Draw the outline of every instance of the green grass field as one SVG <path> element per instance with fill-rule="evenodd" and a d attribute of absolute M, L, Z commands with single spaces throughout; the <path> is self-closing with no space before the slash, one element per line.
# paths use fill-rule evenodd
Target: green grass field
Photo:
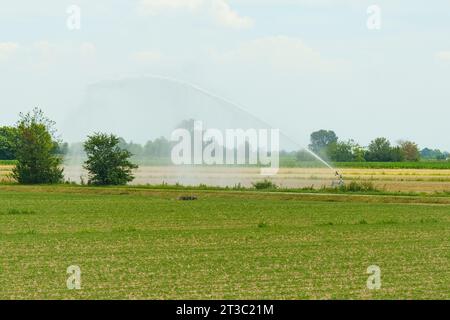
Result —
<path fill-rule="evenodd" d="M 420 161 L 418 162 L 342 162 L 334 163 L 333 165 L 338 168 L 355 168 L 378 169 L 434 169 L 441 170 L 450 169 L 450 161 Z"/>
<path fill-rule="evenodd" d="M 442 160 L 424 160 L 416 162 L 347 162 L 334 162 L 328 161 L 336 168 L 354 168 L 377 169 L 439 169 L 441 170 L 450 169 L 450 161 Z M 295 156 L 287 155 L 280 155 L 280 167 L 287 168 L 293 168 L 300 167 L 307 168 L 324 167 L 321 163 L 317 161 L 298 161 Z"/>
<path fill-rule="evenodd" d="M 0 160 L 0 166 L 2 166 L 7 165 L 5 166 L 15 165 L 17 163 L 16 160 Z"/>
<path fill-rule="evenodd" d="M 333 167 L 342 169 L 343 168 L 351 168 L 374 169 L 429 169 L 446 170 L 450 169 L 450 161 L 420 161 L 418 162 L 329 162 Z M 293 158 L 286 157 L 280 159 L 280 167 L 285 168 L 319 168 L 324 166 L 316 161 L 303 161 L 299 162 Z"/>
<path fill-rule="evenodd" d="M 0 298 L 89 299 L 208 299 L 213 298 L 268 299 L 345 298 L 357 299 L 388 298 L 450 299 L 450 198 L 440 197 L 432 198 L 383 196 L 290 194 L 257 192 L 149 190 L 136 188 L 95 188 L 64 186 L 46 187 L 11 186 L 0 186 Z M 77 264 L 82 270 L 82 290 L 68 290 L 66 286 L 66 268 Z M 366 268 L 377 264 L 382 270 L 382 289 L 368 291 Z M 198 201 L 179 201 L 178 196 L 195 193 Z"/>
<path fill-rule="evenodd" d="M 450 161 L 421 161 L 417 162 L 338 162 L 332 163 L 335 168 L 355 168 L 378 169 L 439 169 L 441 170 L 450 169 Z M 298 167 L 303 168 L 320 168 L 324 167 L 323 164 L 317 161 L 297 161 L 295 157 L 289 156 L 280 156 L 280 166 L 283 168 L 294 168 Z M 137 158 L 133 161 L 142 166 L 165 166 L 172 165 L 171 159 L 161 158 L 143 159 Z M 0 160 L 0 165 L 15 165 L 17 161 L 13 160 Z"/>

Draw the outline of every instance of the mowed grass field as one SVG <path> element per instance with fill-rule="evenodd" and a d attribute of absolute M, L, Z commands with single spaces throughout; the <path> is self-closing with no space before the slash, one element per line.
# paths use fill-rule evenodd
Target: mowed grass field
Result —
<path fill-rule="evenodd" d="M 257 192 L 148 190 L 144 188 L 93 188 L 68 186 L 36 187 L 0 185 L 0 298 L 83 299 L 378 299 L 450 299 L 450 197 L 414 197 L 343 195 L 319 195 Z M 68 290 L 66 269 L 74 264 L 81 268 L 82 290 Z M 381 267 L 381 290 L 368 290 L 366 269 L 372 265 Z M 178 196 L 193 194 L 199 198 L 195 201 L 179 201 Z"/>

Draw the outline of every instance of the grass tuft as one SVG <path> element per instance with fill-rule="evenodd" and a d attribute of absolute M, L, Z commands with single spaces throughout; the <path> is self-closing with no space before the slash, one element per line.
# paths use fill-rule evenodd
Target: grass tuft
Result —
<path fill-rule="evenodd" d="M 29 210 L 11 209 L 10 209 L 5 213 L 8 215 L 32 215 L 36 213 L 35 211 Z"/>
<path fill-rule="evenodd" d="M 264 228 L 268 227 L 268 224 L 265 222 L 259 222 L 258 224 L 258 228 Z"/>
<path fill-rule="evenodd" d="M 273 190 L 278 189 L 278 186 L 273 182 L 267 179 L 265 179 L 262 181 L 252 183 L 253 188 L 257 190 Z"/>

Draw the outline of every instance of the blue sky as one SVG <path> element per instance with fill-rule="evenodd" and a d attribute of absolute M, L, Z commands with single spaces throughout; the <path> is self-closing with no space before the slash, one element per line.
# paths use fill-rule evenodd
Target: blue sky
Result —
<path fill-rule="evenodd" d="M 425 1 L 385 0 L 376 2 L 361 0 L 124 0 L 75 1 L 47 0 L 33 2 L 22 0 L 8 1 L 0 0 L 0 48 L 1 124 L 11 124 L 17 117 L 17 113 L 39 106 L 60 124 L 63 138 L 70 140 L 81 139 L 86 132 L 78 132 L 71 118 L 85 101 L 87 88 L 93 83 L 130 75 L 157 74 L 189 81 L 244 105 L 249 112 L 298 138 L 301 143 L 306 143 L 310 132 L 321 128 L 334 129 L 343 140 L 353 138 L 364 145 L 377 136 L 386 136 L 392 140 L 411 139 L 418 142 L 421 147 L 435 147 L 450 150 L 450 141 L 447 134 L 450 109 L 450 2 L 442 0 Z M 73 4 L 81 8 L 81 30 L 69 31 L 66 25 L 68 7 Z M 369 30 L 366 25 L 368 7 L 375 4 L 381 8 L 381 30 Z M 150 134 L 133 132 L 127 139 L 143 140 Z M 126 136 L 128 128 L 125 124 L 121 134 Z"/>

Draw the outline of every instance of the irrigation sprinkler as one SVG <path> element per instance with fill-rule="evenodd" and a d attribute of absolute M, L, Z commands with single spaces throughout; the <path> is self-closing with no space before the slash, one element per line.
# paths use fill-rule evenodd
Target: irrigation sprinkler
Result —
<path fill-rule="evenodd" d="M 344 186 L 345 184 L 344 179 L 342 174 L 341 174 L 337 171 L 336 170 L 335 175 L 338 179 L 338 186 Z"/>

